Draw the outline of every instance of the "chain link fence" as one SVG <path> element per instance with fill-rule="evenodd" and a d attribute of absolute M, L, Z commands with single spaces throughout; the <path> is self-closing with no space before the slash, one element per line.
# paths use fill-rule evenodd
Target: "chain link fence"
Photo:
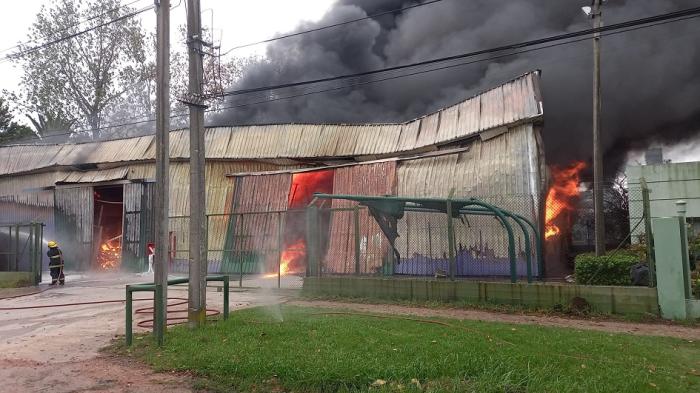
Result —
<path fill-rule="evenodd" d="M 508 277 L 512 276 L 508 233 L 503 223 L 495 216 L 482 209 L 471 208 L 452 218 L 443 213 L 412 211 L 405 211 L 402 218 L 388 225 L 395 229 L 396 238 L 394 251 L 388 238 L 366 208 L 345 208 L 341 209 L 320 209 L 319 222 L 327 220 L 328 230 L 318 232 L 327 239 L 319 251 L 320 275 L 357 275 L 406 276 L 430 278 L 451 276 L 460 277 Z M 519 277 L 537 276 L 541 268 L 541 244 L 538 240 L 535 203 L 531 196 L 519 196 L 511 195 L 478 199 L 517 214 L 517 218 L 506 219 L 511 226 L 514 238 L 515 274 Z M 451 257 L 455 260 L 454 272 L 450 267 Z"/>
<path fill-rule="evenodd" d="M 44 225 L 41 223 L 28 223 L 24 224 L 6 224 L 0 225 L 0 272 L 22 272 L 31 273 L 32 282 L 28 284 L 38 284 L 41 280 L 43 261 L 43 235 Z"/>
<path fill-rule="evenodd" d="M 386 223 L 396 235 L 395 250 L 378 222 L 365 207 L 322 208 L 317 211 L 314 221 L 317 227 L 311 239 L 308 234 L 309 219 L 307 210 L 274 211 L 207 215 L 209 273 L 227 274 L 237 278 L 240 286 L 257 286 L 298 288 L 304 275 L 335 275 L 435 277 L 464 277 L 497 278 L 513 277 L 512 254 L 515 260 L 514 271 L 517 278 L 538 277 L 543 273 L 544 243 L 547 237 L 564 237 L 570 243 L 574 253 L 590 250 L 594 245 L 592 192 L 584 191 L 576 201 L 560 206 L 551 203 L 542 213 L 537 207 L 543 204 L 529 195 L 499 195 L 476 198 L 515 215 L 506 219 L 512 229 L 513 245 L 511 250 L 507 228 L 498 217 L 478 208 L 467 208 L 450 218 L 445 213 L 406 211 L 401 219 Z M 620 187 L 610 184 L 605 195 L 607 249 L 632 248 L 639 250 L 650 260 L 653 254 L 647 254 L 648 229 L 645 220 L 644 190 L 640 187 Z M 170 217 L 171 271 L 185 273 L 188 269 L 188 243 L 189 217 Z M 317 262 L 316 266 L 307 265 L 310 252 Z"/>

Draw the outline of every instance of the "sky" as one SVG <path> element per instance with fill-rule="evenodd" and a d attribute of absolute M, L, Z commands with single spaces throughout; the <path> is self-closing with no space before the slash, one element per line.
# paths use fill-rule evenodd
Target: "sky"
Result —
<path fill-rule="evenodd" d="M 291 30 L 303 21 L 317 21 L 328 10 L 335 0 L 305 0 L 301 1 L 279 0 L 201 0 L 202 26 L 211 29 L 212 21 L 216 39 L 221 38 L 222 52 L 228 48 L 270 38 L 277 33 Z M 4 16 L 0 24 L 0 56 L 7 55 L 6 49 L 26 40 L 26 34 L 42 4 L 50 4 L 51 0 L 2 1 L 2 12 Z M 185 0 L 171 0 L 171 30 L 172 36 L 171 45 L 181 45 L 176 27 L 185 24 L 186 20 Z M 4 89 L 13 90 L 17 88 L 21 72 L 8 62 L 0 62 L 0 90 Z M 155 11 L 142 13 L 139 17 L 144 28 L 155 31 L 156 25 Z M 237 51 L 231 54 L 243 56 L 255 54 L 264 55 L 265 44 Z M 153 4 L 153 0 L 141 0 L 131 6 L 137 9 Z M 123 0 L 124 5 L 132 0 Z"/>
<path fill-rule="evenodd" d="M 273 37 L 277 33 L 291 31 L 303 21 L 319 21 L 337 0 L 254 0 L 201 0 L 202 22 L 205 28 L 213 28 L 215 40 L 221 39 L 222 52 L 232 47 Z M 42 4 L 50 4 L 52 0 L 25 0 L 23 1 L 3 1 L 2 8 L 4 16 L 0 25 L 0 57 L 12 53 L 4 50 L 26 39 L 26 34 Z M 700 160 L 700 143 L 686 143 L 681 145 L 664 147 L 664 156 L 674 162 Z M 171 22 L 172 46 L 179 45 L 184 48 L 177 31 L 177 25 L 184 25 L 186 20 L 184 0 L 172 0 Z M 0 62 L 0 89 L 16 90 L 22 72 L 8 62 Z M 246 57 L 252 55 L 265 56 L 265 44 L 232 52 L 234 56 Z M 145 29 L 155 31 L 156 13 L 149 11 L 139 16 Z M 628 164 L 643 163 L 642 153 L 631 152 L 628 160 Z M 140 0 L 131 6 L 138 9 L 152 4 L 153 0 Z M 122 0 L 126 3 L 134 0 Z"/>

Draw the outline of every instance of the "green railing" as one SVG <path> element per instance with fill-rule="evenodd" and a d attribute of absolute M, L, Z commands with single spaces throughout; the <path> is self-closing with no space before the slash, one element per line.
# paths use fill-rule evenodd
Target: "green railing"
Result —
<path fill-rule="evenodd" d="M 131 346 L 133 342 L 133 292 L 154 292 L 154 306 L 153 333 L 159 346 L 163 345 L 166 322 L 163 319 L 164 313 L 162 308 L 167 307 L 167 299 L 163 299 L 163 290 L 162 285 L 153 283 L 144 283 L 140 284 L 131 284 L 126 286 L 125 334 L 126 342 L 127 346 Z M 225 275 L 206 276 L 206 282 L 217 281 L 223 282 L 223 319 L 226 320 L 229 316 L 229 277 Z M 189 283 L 189 278 L 168 279 L 168 285 L 175 285 Z"/>

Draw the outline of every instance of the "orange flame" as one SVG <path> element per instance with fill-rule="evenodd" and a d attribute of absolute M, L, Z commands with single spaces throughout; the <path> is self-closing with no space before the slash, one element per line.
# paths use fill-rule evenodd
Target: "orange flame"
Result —
<path fill-rule="evenodd" d="M 579 174 L 586 166 L 584 162 L 576 162 L 569 167 L 565 168 L 552 167 L 551 170 L 553 178 L 553 183 L 548 192 L 546 200 L 545 211 L 545 240 L 560 234 L 560 228 L 552 223 L 564 210 L 573 211 L 575 198 L 579 196 L 579 185 L 580 181 Z"/>
<path fill-rule="evenodd" d="M 286 247 L 286 248 L 281 254 L 280 259 L 279 274 L 283 276 L 289 274 L 294 273 L 297 268 L 301 265 L 303 260 L 306 256 L 305 241 L 302 239 Z M 273 273 L 271 274 L 265 275 L 265 277 L 276 277 L 278 273 Z"/>
<path fill-rule="evenodd" d="M 97 256 L 98 263 L 103 270 L 114 270 L 119 267 L 120 263 L 121 242 L 112 239 L 100 245 L 100 250 Z"/>

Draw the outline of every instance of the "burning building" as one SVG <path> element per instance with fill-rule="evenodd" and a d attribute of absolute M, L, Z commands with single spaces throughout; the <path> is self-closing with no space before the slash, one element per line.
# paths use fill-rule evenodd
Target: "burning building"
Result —
<path fill-rule="evenodd" d="M 544 210 L 548 187 L 541 136 L 543 109 L 539 88 L 539 72 L 532 72 L 431 114 L 399 124 L 282 124 L 207 128 L 206 133 L 206 170 L 209 260 L 210 271 L 230 272 L 233 268 L 270 274 L 278 269 L 291 272 L 302 268 L 305 255 L 303 236 L 304 219 L 300 209 L 308 204 L 314 192 L 344 194 L 454 197 L 479 197 L 518 213 L 543 229 L 545 221 L 551 234 L 549 209 Z M 23 145 L 0 147 L 0 222 L 43 221 L 58 240 L 65 244 L 68 268 L 140 269 L 145 260 L 147 244 L 153 241 L 153 205 L 155 141 L 153 135 L 126 139 L 62 145 Z M 171 132 L 170 207 L 171 255 L 174 270 L 186 270 L 188 251 L 188 129 Z M 442 258 L 446 243 L 439 223 L 420 216 L 406 218 L 396 244 L 411 258 Z M 457 247 L 465 254 L 498 259 L 504 250 L 501 230 L 476 218 L 463 221 L 465 234 Z M 357 248 L 343 242 L 342 232 L 349 224 L 349 214 L 325 218 L 328 265 L 340 273 L 346 272 Z M 359 246 L 366 265 L 372 266 L 386 247 L 372 219 L 363 212 L 359 220 L 363 235 Z M 498 275 L 502 273 L 485 265 L 477 271 L 465 271 L 465 275 Z M 333 201 L 333 208 L 354 207 L 351 202 Z M 283 243 L 283 251 L 268 252 L 272 242 Z M 544 270 L 560 262 L 553 257 L 545 262 Z M 523 239 L 518 239 L 520 256 L 523 252 Z"/>

